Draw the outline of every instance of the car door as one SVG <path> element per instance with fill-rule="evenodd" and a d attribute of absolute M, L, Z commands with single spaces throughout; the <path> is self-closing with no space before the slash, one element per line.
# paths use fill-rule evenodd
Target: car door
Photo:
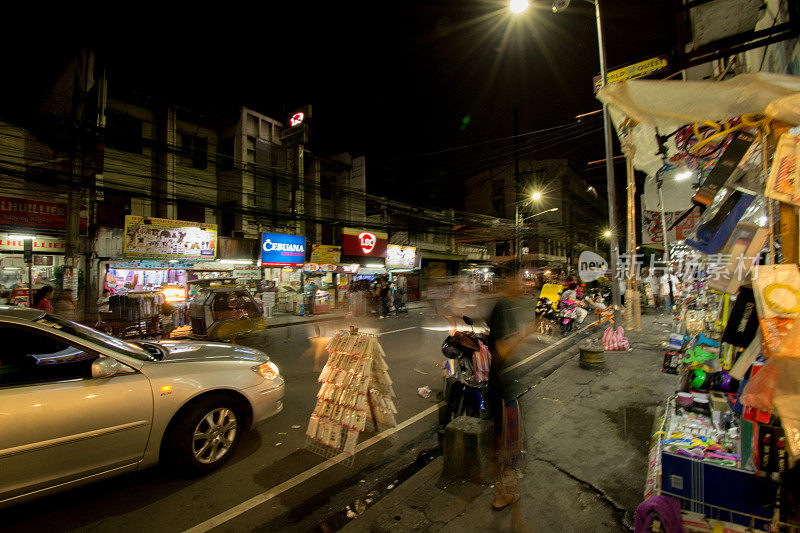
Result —
<path fill-rule="evenodd" d="M 103 355 L 59 334 L 29 325 L 0 323 L 0 422 L 0 503 L 8 499 L 54 485 L 134 464 L 143 456 L 152 424 L 153 398 L 149 380 L 142 374 L 126 365 L 124 373 L 105 378 L 92 378 L 92 362 Z"/>

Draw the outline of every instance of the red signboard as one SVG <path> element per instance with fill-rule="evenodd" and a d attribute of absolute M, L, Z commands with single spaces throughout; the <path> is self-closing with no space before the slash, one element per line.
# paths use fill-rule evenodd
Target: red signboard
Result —
<path fill-rule="evenodd" d="M 344 228 L 342 235 L 342 250 L 344 255 L 356 256 L 379 257 L 386 257 L 388 241 L 388 234 L 384 232 L 380 232 L 369 230 L 363 230 L 348 228 Z"/>
<path fill-rule="evenodd" d="M 67 222 L 67 208 L 65 204 L 7 197 L 0 197 L 0 226 L 51 229 L 65 230 Z M 80 222 L 81 231 L 86 229 L 87 221 L 83 212 Z"/>

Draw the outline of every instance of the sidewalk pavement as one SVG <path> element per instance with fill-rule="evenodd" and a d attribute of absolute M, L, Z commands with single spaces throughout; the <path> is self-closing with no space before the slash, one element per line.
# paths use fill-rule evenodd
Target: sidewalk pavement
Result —
<path fill-rule="evenodd" d="M 309 316 L 299 316 L 289 313 L 277 313 L 271 318 L 266 318 L 265 321 L 268 329 L 273 328 L 320 322 L 343 319 L 347 317 L 349 310 L 337 310 L 321 313 Z M 416 302 L 410 302 L 406 304 L 409 311 L 422 309 L 429 307 L 430 303 L 425 301 L 420 301 Z"/>
<path fill-rule="evenodd" d="M 648 462 L 648 451 L 656 406 L 676 389 L 676 378 L 661 372 L 664 346 L 670 326 L 666 318 L 656 315 L 644 315 L 642 331 L 626 333 L 633 347 L 629 352 L 605 352 L 605 369 L 586 370 L 579 368 L 577 344 L 559 356 L 564 362 L 545 378 L 530 372 L 525 378 L 533 388 L 520 398 L 524 426 L 527 460 L 520 482 L 521 501 L 501 511 L 491 510 L 494 488 L 443 476 L 443 457 L 437 458 L 344 527 L 343 532 L 383 532 L 428 531 L 439 532 L 486 531 L 621 531 L 632 529 L 635 509 L 642 499 Z M 598 340 L 604 327 L 591 335 Z"/>

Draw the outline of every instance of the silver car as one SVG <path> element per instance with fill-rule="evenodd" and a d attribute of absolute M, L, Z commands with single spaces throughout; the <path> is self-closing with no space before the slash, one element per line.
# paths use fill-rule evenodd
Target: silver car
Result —
<path fill-rule="evenodd" d="M 230 344 L 174 341 L 128 343 L 67 320 L 33 309 L 0 306 L 0 491 L 0 506 L 12 504 L 35 496 L 153 465 L 160 460 L 189 474 L 203 474 L 218 468 L 231 456 L 245 430 L 279 413 L 283 409 L 284 382 L 277 367 L 263 352 Z"/>

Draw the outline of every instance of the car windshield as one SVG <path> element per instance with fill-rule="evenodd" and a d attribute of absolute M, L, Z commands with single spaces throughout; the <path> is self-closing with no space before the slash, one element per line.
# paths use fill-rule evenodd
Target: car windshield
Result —
<path fill-rule="evenodd" d="M 147 351 L 138 346 L 110 336 L 93 329 L 51 314 L 48 314 L 36 321 L 38 324 L 52 328 L 87 341 L 107 347 L 119 353 L 144 361 L 152 361 L 156 359 Z"/>

